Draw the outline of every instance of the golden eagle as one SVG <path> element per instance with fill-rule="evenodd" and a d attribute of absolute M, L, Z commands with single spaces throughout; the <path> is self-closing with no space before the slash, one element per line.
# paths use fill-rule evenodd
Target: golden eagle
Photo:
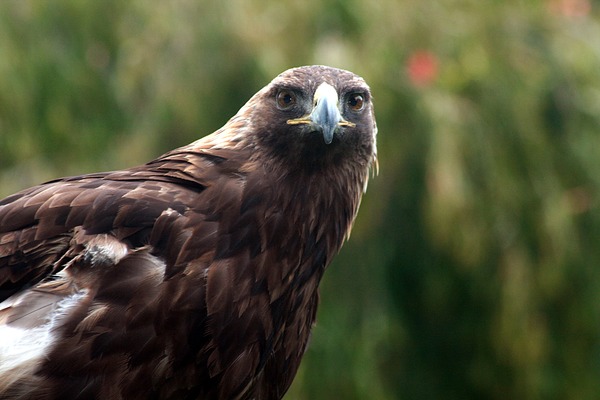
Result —
<path fill-rule="evenodd" d="M 280 399 L 290 386 L 307 345 L 318 302 L 318 285 L 325 269 L 348 236 L 371 170 L 376 162 L 376 126 L 369 88 L 362 78 L 350 72 L 323 66 L 309 66 L 286 70 L 255 95 L 221 129 L 186 146 L 173 150 L 146 164 L 124 170 L 57 179 L 19 192 L 0 201 L 0 399 Z"/>

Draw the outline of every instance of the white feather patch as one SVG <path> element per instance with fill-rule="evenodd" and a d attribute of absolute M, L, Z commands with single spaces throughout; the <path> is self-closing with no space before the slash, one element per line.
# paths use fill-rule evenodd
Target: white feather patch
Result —
<path fill-rule="evenodd" d="M 40 363 L 51 348 L 55 338 L 54 331 L 69 312 L 76 307 L 88 293 L 84 290 L 67 297 L 58 302 L 47 317 L 47 322 L 33 329 L 26 329 L 14 327 L 7 324 L 0 325 L 0 377 L 0 395 L 13 383 L 34 373 Z M 5 308 L 7 302 L 13 302 L 9 299 L 3 303 L 0 303 L 0 310 Z M 26 300 L 26 294 L 22 299 Z"/>

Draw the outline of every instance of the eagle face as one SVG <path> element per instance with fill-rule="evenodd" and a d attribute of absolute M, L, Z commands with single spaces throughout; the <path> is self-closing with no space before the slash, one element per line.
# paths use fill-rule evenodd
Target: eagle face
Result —
<path fill-rule="evenodd" d="M 0 201 L 0 398 L 17 399 L 99 398 L 122 399 L 281 399 L 291 383 L 305 350 L 316 314 L 319 282 L 325 270 L 349 234 L 376 155 L 376 127 L 369 88 L 362 79 L 353 73 L 323 66 L 308 66 L 285 71 L 250 99 L 219 131 L 169 152 L 145 164 L 124 170 L 62 178 L 27 189 Z"/>
<path fill-rule="evenodd" d="M 350 72 L 322 66 L 311 66 L 291 69 L 281 74 L 249 102 L 249 106 L 254 108 L 256 115 L 257 131 L 264 133 L 258 139 L 266 146 L 271 149 L 274 157 L 285 156 L 288 163 L 298 162 L 302 165 L 324 165 L 349 153 L 358 153 L 365 162 L 370 162 L 375 156 L 375 136 L 377 131 L 369 87 L 362 78 Z"/>

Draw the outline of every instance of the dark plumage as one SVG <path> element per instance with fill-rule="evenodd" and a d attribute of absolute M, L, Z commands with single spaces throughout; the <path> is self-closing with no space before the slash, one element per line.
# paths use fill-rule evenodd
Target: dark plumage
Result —
<path fill-rule="evenodd" d="M 311 66 L 287 70 L 256 94 L 222 129 L 191 144 L 172 151 L 147 164 L 120 171 L 63 178 L 25 190 L 0 201 L 0 398 L 71 399 L 280 399 L 292 381 L 306 347 L 318 303 L 318 285 L 324 271 L 349 234 L 371 168 L 376 161 L 376 127 L 369 88 L 361 78 L 349 72 L 322 66 Z"/>

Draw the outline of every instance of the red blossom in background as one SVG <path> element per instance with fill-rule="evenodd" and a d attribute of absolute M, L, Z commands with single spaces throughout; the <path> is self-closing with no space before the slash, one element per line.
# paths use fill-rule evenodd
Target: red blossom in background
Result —
<path fill-rule="evenodd" d="M 420 50 L 411 54 L 407 61 L 406 68 L 408 76 L 413 85 L 420 87 L 426 86 L 432 83 L 438 77 L 438 59 L 435 54 L 425 50 Z"/>
<path fill-rule="evenodd" d="M 554 14 L 572 18 L 584 17 L 590 14 L 591 10 L 591 4 L 589 0 L 553 0 L 548 3 L 549 10 Z"/>

